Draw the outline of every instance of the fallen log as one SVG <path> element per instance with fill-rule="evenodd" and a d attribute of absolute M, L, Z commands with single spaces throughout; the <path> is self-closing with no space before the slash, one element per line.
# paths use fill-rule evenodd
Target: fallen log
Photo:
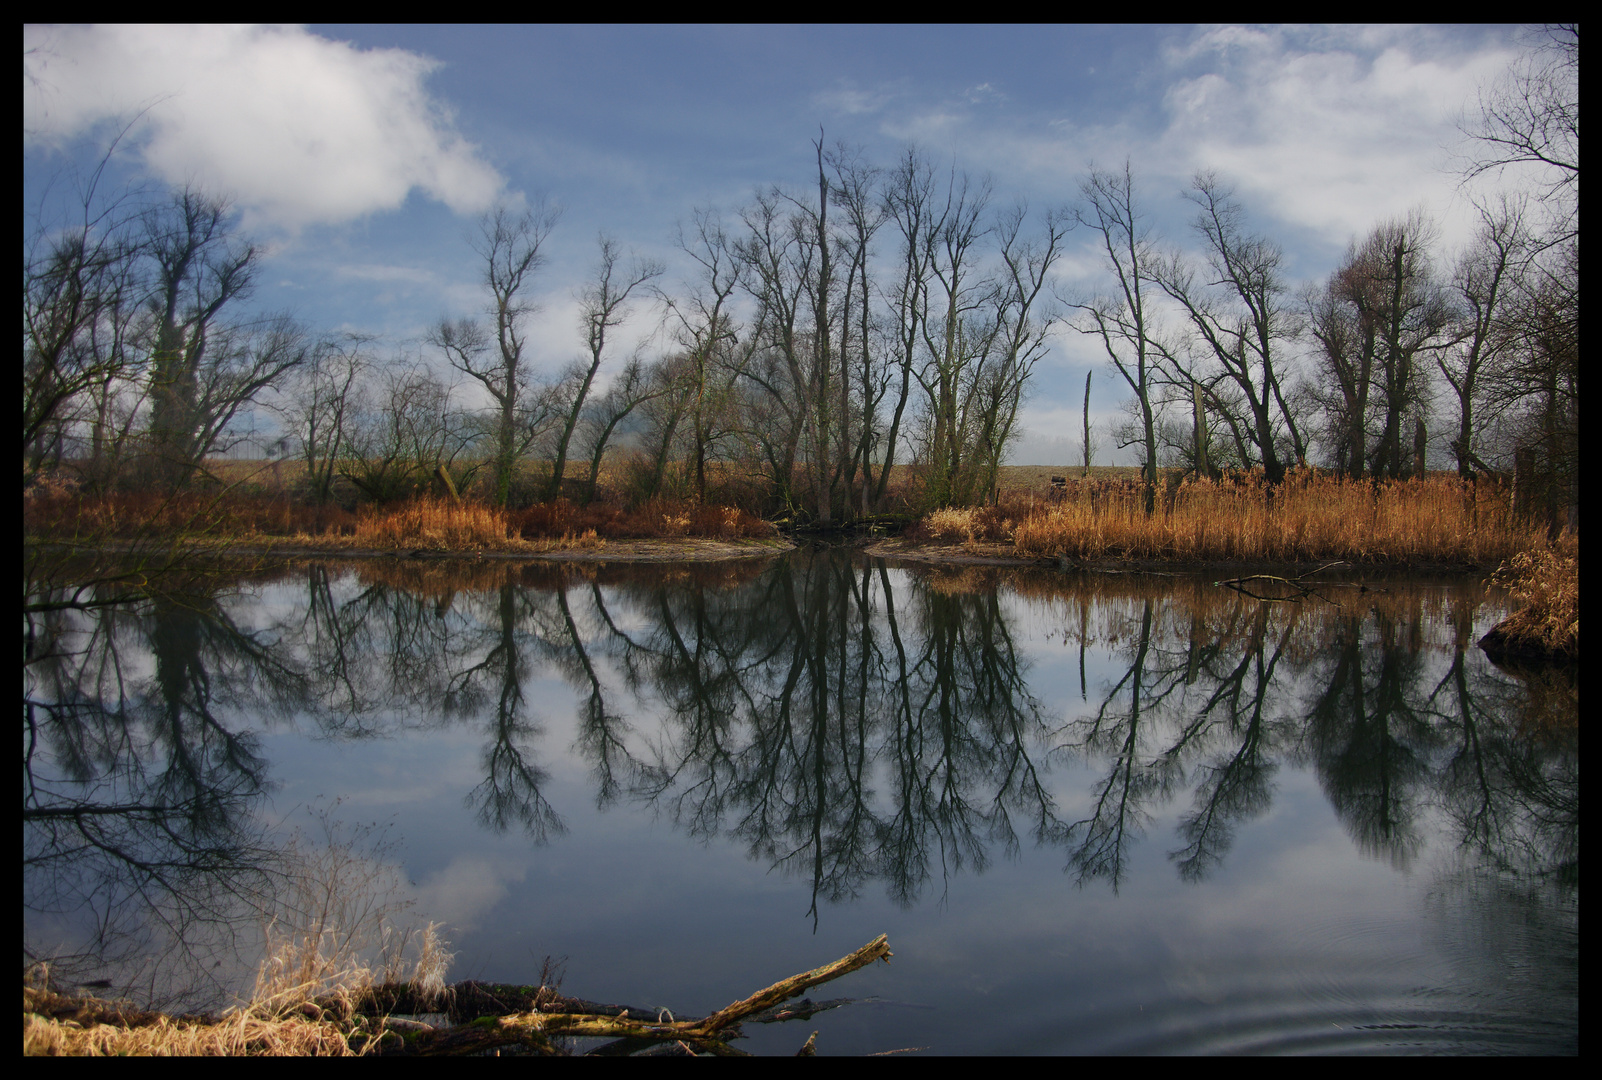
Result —
<path fill-rule="evenodd" d="M 738 1036 L 741 1021 L 759 1022 L 769 1013 L 775 1021 L 812 1015 L 797 1007 L 788 1017 L 778 1007 L 809 989 L 891 956 L 885 934 L 861 948 L 830 964 L 789 977 L 700 1019 L 670 1020 L 631 1017 L 627 1008 L 615 1015 L 593 1012 L 543 1012 L 537 1007 L 531 1011 L 479 1017 L 467 1024 L 443 1030 L 397 1032 L 381 1041 L 380 1053 L 422 1056 L 454 1056 L 484 1052 L 500 1046 L 522 1045 L 538 1053 L 561 1053 L 552 1039 L 574 1037 L 601 1037 L 626 1043 L 599 1048 L 607 1054 L 628 1053 L 657 1043 L 681 1043 L 698 1052 L 709 1052 L 717 1055 L 745 1056 L 744 1052 L 727 1045 L 726 1039 Z M 556 997 L 552 1004 L 579 1000 Z"/>

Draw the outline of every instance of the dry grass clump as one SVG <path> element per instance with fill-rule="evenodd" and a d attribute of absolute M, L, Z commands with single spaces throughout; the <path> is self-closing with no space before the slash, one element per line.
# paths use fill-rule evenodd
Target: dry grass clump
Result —
<path fill-rule="evenodd" d="M 363 998 L 379 988 L 389 992 L 404 988 L 410 1001 L 432 1008 L 447 994 L 444 976 L 452 958 L 433 923 L 417 932 L 398 931 L 379 910 L 376 921 L 360 899 L 331 896 L 320 915 L 350 917 L 352 905 L 364 912 L 353 929 L 331 926 L 286 935 L 268 928 L 269 954 L 259 968 L 250 1000 L 219 1015 L 174 1016 L 90 997 L 67 996 L 24 982 L 24 1056 L 352 1056 L 378 1050 L 387 1018 L 362 1015 Z M 333 849 L 320 857 L 335 874 L 349 875 L 356 865 L 345 851 Z M 371 940 L 375 925 L 379 940 L 375 949 Z M 303 881 L 294 892 L 305 892 L 309 886 Z"/>
<path fill-rule="evenodd" d="M 1014 539 L 1019 554 L 1042 557 L 1298 562 L 1332 560 L 1382 564 L 1433 563 L 1491 563 L 1540 545 L 1539 529 L 1515 522 L 1507 490 L 1442 477 L 1401 481 L 1352 481 L 1306 469 L 1293 471 L 1279 488 L 1267 486 L 1260 472 L 1226 480 L 1189 480 L 1159 492 L 1156 513 L 1146 516 L 1139 484 L 1125 481 L 1070 483 L 1064 497 L 1018 524 Z"/>
<path fill-rule="evenodd" d="M 933 511 L 908 530 L 906 537 L 910 540 L 970 544 L 982 541 L 1005 542 L 1014 540 L 1018 523 L 1039 510 L 1035 500 L 1015 496 L 1000 500 L 997 504 L 962 508 L 948 507 Z"/>
<path fill-rule="evenodd" d="M 94 999 L 68 997 L 24 986 L 23 1056 L 352 1056 L 358 1053 L 337 1024 L 302 1016 L 264 1017 L 242 1010 L 220 1017 L 171 1017 L 157 1013 L 134 1013 Z M 362 1050 L 371 1041 L 362 1040 Z"/>
<path fill-rule="evenodd" d="M 509 524 L 503 511 L 473 503 L 458 505 L 451 501 L 425 497 L 391 508 L 365 508 L 359 513 L 354 535 L 356 544 L 378 548 L 405 547 L 433 550 L 454 550 L 504 546 L 509 534 Z"/>
<path fill-rule="evenodd" d="M 1491 583 L 1507 588 L 1522 607 L 1495 627 L 1483 640 L 1492 650 L 1578 659 L 1578 559 L 1575 553 L 1550 550 L 1536 550 L 1517 553 L 1492 575 Z"/>
<path fill-rule="evenodd" d="M 218 1015 L 173 1016 L 88 997 L 68 996 L 24 983 L 23 1056 L 353 1056 L 377 1050 L 385 1020 L 358 1015 L 360 996 L 375 987 L 407 986 L 417 1001 L 438 1001 L 445 991 L 444 974 L 451 959 L 432 924 L 415 937 L 416 947 L 393 949 L 383 950 L 390 962 L 375 969 L 353 950 L 353 936 L 332 931 L 284 938 L 259 970 L 251 1001 Z M 411 950 L 417 956 L 408 979 L 398 960 Z"/>

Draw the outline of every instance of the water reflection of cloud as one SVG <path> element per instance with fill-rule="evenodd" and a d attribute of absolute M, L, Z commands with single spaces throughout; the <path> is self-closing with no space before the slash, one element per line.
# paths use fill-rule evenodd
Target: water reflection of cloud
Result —
<path fill-rule="evenodd" d="M 472 930 L 506 898 L 511 883 L 521 883 L 527 877 L 527 867 L 507 860 L 495 860 L 484 852 L 458 855 L 445 867 L 426 876 L 418 885 L 416 894 L 417 908 L 425 917 L 464 932 Z"/>

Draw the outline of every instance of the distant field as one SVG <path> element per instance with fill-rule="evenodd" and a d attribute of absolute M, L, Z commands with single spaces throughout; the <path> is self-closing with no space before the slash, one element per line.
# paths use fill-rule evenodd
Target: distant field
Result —
<path fill-rule="evenodd" d="M 1137 478 L 1141 472 L 1140 466 L 1092 466 L 1087 470 L 1079 466 L 1002 466 L 999 472 L 999 493 L 1004 496 L 1011 494 L 1045 494 L 1049 491 L 1051 476 L 1062 476 L 1075 480 L 1084 477 L 1103 480 L 1110 479 Z M 1161 477 L 1173 470 L 1159 470 Z"/>

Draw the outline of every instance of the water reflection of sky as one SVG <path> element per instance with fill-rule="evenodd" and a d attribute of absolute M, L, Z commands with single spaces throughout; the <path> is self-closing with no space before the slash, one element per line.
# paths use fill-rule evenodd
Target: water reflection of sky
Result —
<path fill-rule="evenodd" d="M 822 1052 L 851 1053 L 920 1045 L 947 1052 L 1577 1050 L 1577 894 L 1504 859 L 1500 870 L 1464 850 L 1451 809 L 1415 776 L 1402 850 L 1361 842 L 1366 758 L 1343 820 L 1329 770 L 1354 751 L 1322 745 L 1308 718 L 1338 661 L 1322 656 L 1339 637 L 1319 615 L 1286 625 L 1239 598 L 1102 586 L 1090 597 L 1032 578 L 992 604 L 922 573 L 840 567 L 804 557 L 782 591 L 765 576 L 737 588 L 761 593 L 750 618 L 782 621 L 785 596 L 810 629 L 808 602 L 828 607 L 828 626 L 860 635 L 861 595 L 868 596 L 875 664 L 892 659 L 885 588 L 895 600 L 899 648 L 911 655 L 938 639 L 975 662 L 944 687 L 972 698 L 951 715 L 972 719 L 987 667 L 1015 689 L 1009 704 L 984 706 L 988 724 L 1027 723 L 1022 755 L 985 758 L 993 769 L 1034 770 L 1057 821 L 1037 839 L 1022 799 L 1000 814 L 982 803 L 996 777 L 969 764 L 940 776 L 937 755 L 918 759 L 936 780 L 926 796 L 977 798 L 978 837 L 939 836 L 904 899 L 864 852 L 830 852 L 827 832 L 753 830 L 750 797 L 707 806 L 681 796 L 705 775 L 690 764 L 652 800 L 624 782 L 603 810 L 586 705 L 598 684 L 626 751 L 638 762 L 692 762 L 683 718 L 663 719 L 664 701 L 683 703 L 687 668 L 673 669 L 674 686 L 633 675 L 614 629 L 639 642 L 677 618 L 686 655 L 716 654 L 748 680 L 778 680 L 759 693 L 746 686 L 726 701 L 757 701 L 798 671 L 783 631 L 739 637 L 724 592 L 655 591 L 647 584 L 569 587 L 565 615 L 527 584 L 517 743 L 547 810 L 535 829 L 513 813 L 502 830 L 485 825 L 483 789 L 496 722 L 493 692 L 455 714 L 360 701 L 362 737 L 304 707 L 295 720 L 252 721 L 247 701 L 232 703 L 231 723 L 267 728 L 260 752 L 271 763 L 273 816 L 340 798 L 341 814 L 389 825 L 418 915 L 447 923 L 457 978 L 526 981 L 547 955 L 568 957 L 569 991 L 609 1000 L 703 1012 L 888 933 L 896 960 L 857 973 L 827 993 L 882 999 L 815 1017 Z M 1118 771 L 1120 738 L 1089 734 L 1097 715 L 1139 714 L 1119 686 L 1140 656 L 1148 701 L 1132 743 L 1138 764 L 1202 710 L 1211 672 L 1267 673 L 1272 696 L 1258 722 L 1265 759 L 1220 845 L 1189 880 L 1179 871 L 1212 776 L 1226 775 L 1245 742 L 1212 734 L 1140 782 L 1148 785 L 1110 862 L 1074 860 L 1084 835 L 1066 827 L 1094 815 Z M 1517 688 L 1468 647 L 1500 612 L 1494 598 L 1438 588 L 1373 609 L 1388 642 L 1341 655 L 1397 675 L 1415 708 L 1460 662 L 1483 696 Z M 415 605 L 481 645 L 437 654 L 466 671 L 493 649 L 514 593 L 432 583 Z M 304 574 L 228 602 L 238 619 L 309 655 Z M 865 717 L 878 750 L 860 764 L 865 807 L 882 822 L 896 816 L 897 781 L 879 716 Z M 1400 732 L 1436 776 L 1457 745 L 1438 717 L 1427 734 Z M 819 638 L 830 702 L 849 701 L 852 652 Z M 396 586 L 344 574 L 327 581 L 332 611 Z M 737 761 L 750 763 L 754 737 L 738 718 L 710 729 Z M 752 1049 L 791 1052 L 806 1032 L 753 1029 Z M 820 842 L 825 861 L 864 861 L 814 899 Z M 595 685 L 573 653 L 551 645 L 576 627 Z M 930 713 L 917 737 L 939 735 Z M 848 730 L 833 703 L 830 729 Z M 367 677 L 386 661 L 362 657 Z M 930 702 L 939 679 L 918 683 Z M 750 779 L 732 766 L 733 790 Z"/>

